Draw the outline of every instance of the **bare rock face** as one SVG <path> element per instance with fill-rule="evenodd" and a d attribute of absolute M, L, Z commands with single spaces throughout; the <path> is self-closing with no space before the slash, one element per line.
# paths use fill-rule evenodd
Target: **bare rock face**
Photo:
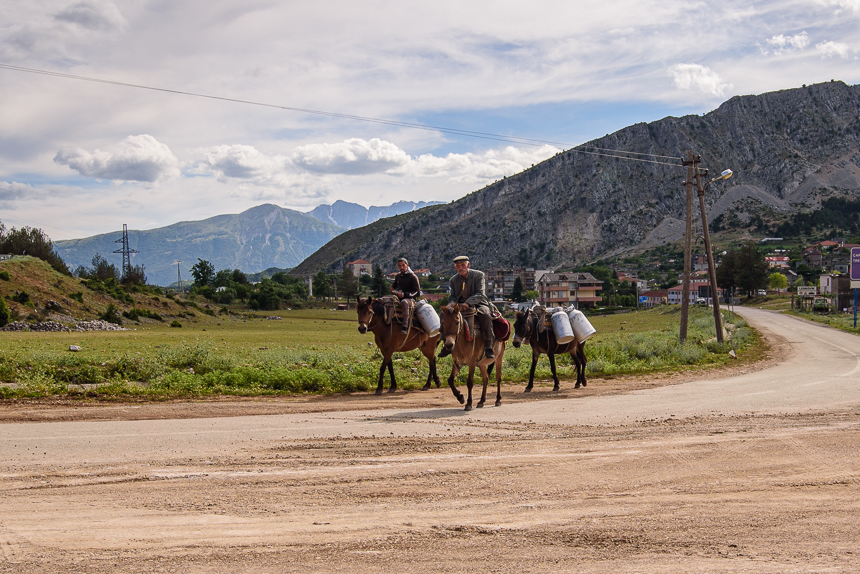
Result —
<path fill-rule="evenodd" d="M 683 181 L 687 173 L 678 160 L 689 150 L 697 152 L 713 176 L 727 168 L 734 170 L 733 178 L 709 185 L 706 197 L 710 219 L 727 212 L 742 219 L 759 210 L 787 213 L 817 207 L 827 196 L 860 194 L 860 86 L 849 86 L 841 82 L 831 82 L 755 96 L 736 96 L 705 116 L 668 117 L 649 124 L 636 124 L 575 149 L 564 151 L 534 167 L 481 189 L 451 204 L 430 207 L 343 234 L 312 255 L 293 271 L 297 274 L 310 274 L 322 269 L 337 271 L 347 262 L 362 257 L 391 271 L 398 256 L 408 255 L 414 266 L 448 269 L 454 256 L 467 253 L 477 268 L 495 266 L 527 266 L 542 268 L 570 265 L 635 248 L 659 245 L 682 238 L 685 207 Z M 623 160 L 602 156 L 596 148 L 627 151 L 666 157 L 637 157 L 670 164 Z"/>

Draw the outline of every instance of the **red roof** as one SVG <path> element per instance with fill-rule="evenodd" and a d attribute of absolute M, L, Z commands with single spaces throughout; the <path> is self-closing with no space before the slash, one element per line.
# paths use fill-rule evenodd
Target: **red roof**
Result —
<path fill-rule="evenodd" d="M 365 264 L 369 265 L 372 264 L 368 261 L 361 259 L 355 261 L 347 263 L 347 265 L 361 264 Z"/>

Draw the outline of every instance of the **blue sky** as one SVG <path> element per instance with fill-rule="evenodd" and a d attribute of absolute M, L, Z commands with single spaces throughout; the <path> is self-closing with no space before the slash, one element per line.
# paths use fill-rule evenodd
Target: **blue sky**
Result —
<path fill-rule="evenodd" d="M 515 136 L 560 143 L 532 146 L 391 126 L 0 69 L 0 220 L 7 226 L 41 226 L 54 240 L 81 237 L 122 228 L 145 229 L 242 210 L 266 202 L 304 211 L 340 199 L 370 206 L 411 199 L 450 201 L 556 153 L 637 122 L 710 111 L 733 95 L 761 93 L 834 79 L 860 83 L 860 0 L 739 1 L 670 3 L 647 0 L 608 2 L 549 1 L 317 2 L 140 0 L 0 1 L 0 64 L 294 107 Z"/>

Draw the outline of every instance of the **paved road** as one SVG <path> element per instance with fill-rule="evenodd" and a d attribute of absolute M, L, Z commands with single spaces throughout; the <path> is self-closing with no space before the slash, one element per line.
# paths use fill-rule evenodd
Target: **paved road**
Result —
<path fill-rule="evenodd" d="M 49 464 L 116 464 L 144 460 L 205 456 L 253 450 L 290 439 L 360 436 L 409 436 L 456 432 L 504 434 L 506 424 L 528 422 L 573 425 L 615 425 L 638 420 L 676 418 L 721 414 L 730 415 L 757 413 L 780 414 L 856 408 L 860 403 L 860 339 L 852 335 L 776 313 L 754 309 L 742 309 L 742 313 L 755 327 L 781 336 L 789 348 L 788 360 L 774 367 L 729 378 L 704 380 L 611 396 L 535 402 L 484 408 L 467 413 L 458 408 L 421 411 L 369 410 L 326 413 L 180 420 L 14 424 L 0 425 L 0 458 L 7 466 Z M 440 421 L 457 422 L 446 430 Z"/>

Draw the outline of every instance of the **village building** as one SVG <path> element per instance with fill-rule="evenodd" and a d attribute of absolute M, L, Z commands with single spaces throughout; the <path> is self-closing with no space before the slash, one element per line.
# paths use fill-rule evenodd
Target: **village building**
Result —
<path fill-rule="evenodd" d="M 571 272 L 569 273 L 543 273 L 537 281 L 536 288 L 539 293 L 538 302 L 549 307 L 567 306 L 573 303 L 579 308 L 595 307 L 597 303 L 602 302 L 602 297 L 597 293 L 603 289 L 603 282 L 596 279 L 589 273 Z"/>
<path fill-rule="evenodd" d="M 668 298 L 669 290 L 653 290 L 640 293 L 640 304 L 647 309 L 652 308 L 658 305 L 663 305 L 668 304 Z"/>
<path fill-rule="evenodd" d="M 547 273 L 544 271 L 537 271 L 533 268 L 502 268 L 498 269 L 490 269 L 484 270 L 486 280 L 487 296 L 492 300 L 509 300 L 513 291 L 514 284 L 517 278 L 521 280 L 523 288 L 523 293 L 528 291 L 535 290 L 536 276 L 539 273 Z"/>
<path fill-rule="evenodd" d="M 689 303 L 695 304 L 698 299 L 703 299 L 710 305 L 714 304 L 711 295 L 710 281 L 706 280 L 697 280 L 691 279 L 690 284 L 690 296 Z M 681 304 L 683 297 L 683 284 L 673 287 L 668 290 L 668 304 Z M 724 298 L 724 290 L 718 287 L 717 292 L 719 298 Z"/>
<path fill-rule="evenodd" d="M 346 263 L 348 269 L 349 268 L 352 272 L 355 277 L 360 277 L 366 274 L 372 274 L 372 264 L 368 261 L 361 259 L 355 261 Z"/>
<path fill-rule="evenodd" d="M 787 256 L 766 256 L 765 260 L 770 268 L 788 268 L 790 265 L 790 258 Z"/>

